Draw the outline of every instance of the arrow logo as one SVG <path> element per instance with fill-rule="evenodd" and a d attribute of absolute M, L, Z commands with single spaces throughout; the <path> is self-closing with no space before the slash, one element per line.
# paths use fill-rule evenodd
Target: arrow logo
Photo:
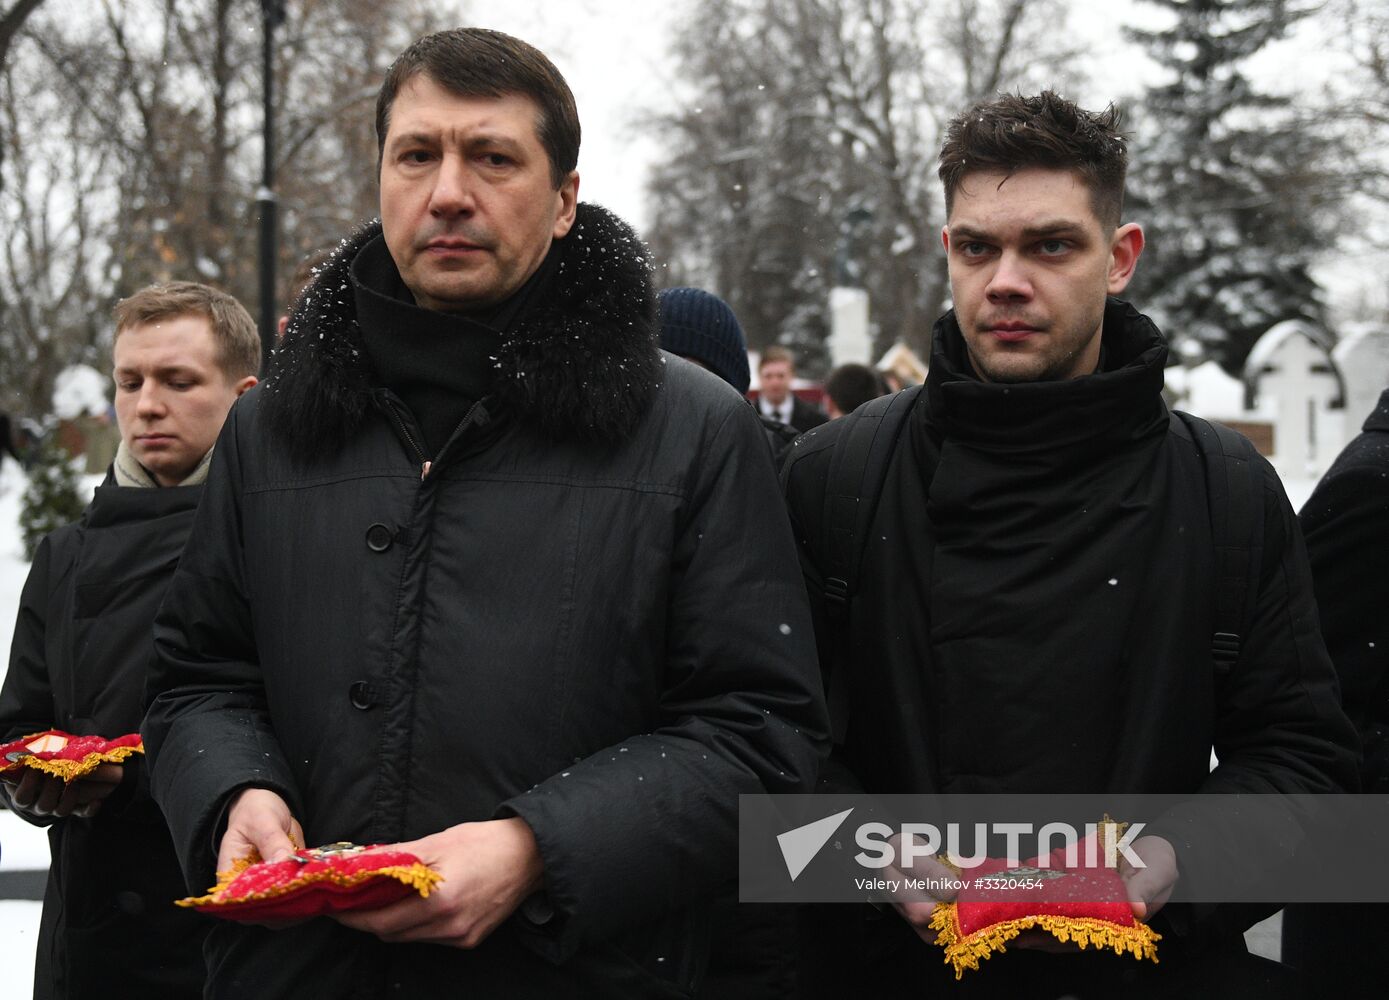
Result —
<path fill-rule="evenodd" d="M 777 839 L 791 879 L 793 883 L 839 828 L 853 810 L 851 808 L 777 835 Z"/>

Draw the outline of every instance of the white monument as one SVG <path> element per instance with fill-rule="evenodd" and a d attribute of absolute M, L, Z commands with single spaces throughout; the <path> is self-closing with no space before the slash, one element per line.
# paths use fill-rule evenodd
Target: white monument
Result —
<path fill-rule="evenodd" d="M 1345 389 L 1337 366 L 1320 333 L 1315 328 L 1297 319 L 1276 324 L 1258 340 L 1245 363 L 1244 378 L 1258 411 L 1273 421 L 1273 465 L 1283 479 L 1317 477 L 1326 469 L 1347 440 L 1344 415 Z"/>
<path fill-rule="evenodd" d="M 1383 390 L 1389 387 L 1389 326 L 1381 324 L 1365 324 L 1347 330 L 1332 352 L 1345 384 L 1345 400 L 1344 423 L 1348 438 L 1359 432 L 1365 420 L 1374 409 Z"/>
<path fill-rule="evenodd" d="M 869 327 L 869 297 L 866 289 L 851 287 L 836 287 L 831 290 L 829 299 L 831 326 L 829 345 L 830 357 L 832 368 L 847 363 L 871 364 L 872 352 L 872 340 Z"/>

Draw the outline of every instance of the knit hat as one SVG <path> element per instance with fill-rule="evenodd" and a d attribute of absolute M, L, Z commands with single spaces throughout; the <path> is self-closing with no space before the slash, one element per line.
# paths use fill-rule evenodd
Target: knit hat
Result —
<path fill-rule="evenodd" d="M 661 348 L 675 354 L 695 359 L 743 394 L 747 393 L 751 381 L 744 333 L 731 308 L 719 297 L 699 289 L 683 287 L 662 290 L 658 294 Z"/>

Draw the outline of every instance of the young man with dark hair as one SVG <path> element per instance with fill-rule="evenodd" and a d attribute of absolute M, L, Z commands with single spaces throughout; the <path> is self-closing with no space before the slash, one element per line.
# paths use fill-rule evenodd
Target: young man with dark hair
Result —
<path fill-rule="evenodd" d="M 1193 435 L 1219 432 L 1169 415 L 1161 396 L 1166 344 L 1151 322 L 1120 300 L 1144 247 L 1140 226 L 1120 223 L 1126 151 L 1112 113 L 1092 114 L 1048 93 L 977 105 L 950 123 L 939 168 L 949 208 L 943 234 L 954 306 L 936 325 L 927 386 L 877 401 L 801 440 L 783 474 L 816 619 L 837 748 L 822 778 L 825 787 L 882 793 L 1223 792 L 1330 792 L 1355 784 L 1355 736 L 1339 706 L 1335 677 L 1316 627 L 1309 574 L 1296 523 L 1273 469 L 1237 437 L 1254 498 L 1236 537 L 1262 532 L 1262 547 L 1246 546 L 1247 609 L 1229 630 L 1239 649 L 1233 665 L 1215 648 L 1229 575 L 1217 558 L 1204 461 Z M 965 984 L 992 996 L 1273 994 L 1277 967 L 1245 956 L 1239 913 L 1164 907 L 1191 851 L 1231 862 L 1248 846 L 1278 854 L 1284 843 L 1189 842 L 1160 824 L 1133 845 L 1147 867 L 1124 870 L 1135 915 L 1155 922 L 1163 937 L 1158 966 L 1089 953 L 1045 954 L 1020 937 Z M 934 905 L 901 901 L 896 911 L 814 924 L 812 995 L 917 996 L 951 988 L 928 922 Z M 839 449 L 851 448 L 858 420 L 895 417 L 891 453 L 862 478 L 867 522 L 848 547 L 861 563 L 844 580 L 825 501 Z"/>
<path fill-rule="evenodd" d="M 283 928 L 221 924 L 209 936 L 210 998 L 673 996 L 693 990 L 707 952 L 706 902 L 734 876 L 738 793 L 808 789 L 817 768 L 825 728 L 805 594 L 761 429 L 743 397 L 695 365 L 662 364 L 650 267 L 636 234 L 605 210 L 577 203 L 577 121 L 567 84 L 545 56 L 519 40 L 484 29 L 459 29 L 420 39 L 391 68 L 379 103 L 381 220 L 346 240 L 299 299 L 265 387 L 233 410 L 216 452 L 213 482 L 156 630 L 155 696 L 144 726 L 155 796 L 167 812 L 190 885 L 201 889 L 241 857 L 288 858 L 297 843 L 401 843 L 444 877 L 431 896 Z"/>
<path fill-rule="evenodd" d="M 0 740 L 8 741 L 53 727 L 77 735 L 121 736 L 136 731 L 141 723 L 154 618 L 183 547 L 206 482 L 212 448 L 232 402 L 255 382 L 261 347 L 253 322 L 240 303 L 218 290 L 187 281 L 145 288 L 117 304 L 114 355 L 115 407 L 121 439 L 112 468 L 79 522 L 57 529 L 40 543 L 21 598 L 8 671 L 0 695 Z M 50 829 L 51 861 L 35 964 L 35 998 L 201 997 L 205 976 L 201 947 L 206 927 L 201 917 L 170 905 L 184 889 L 168 827 L 151 797 L 141 756 L 119 764 L 104 764 L 88 777 L 66 782 L 33 769 L 5 777 L 4 792 L 15 814 Z"/>
<path fill-rule="evenodd" d="M 887 391 L 881 375 L 871 367 L 856 363 L 847 363 L 837 367 L 826 377 L 824 386 L 827 403 L 826 412 L 832 420 L 852 412 L 864 403 L 884 395 Z"/>

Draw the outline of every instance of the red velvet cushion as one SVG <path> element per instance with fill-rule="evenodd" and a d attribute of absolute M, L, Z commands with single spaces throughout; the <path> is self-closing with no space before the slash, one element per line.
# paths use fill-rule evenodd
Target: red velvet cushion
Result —
<path fill-rule="evenodd" d="M 1074 942 L 1083 950 L 1090 945 L 1157 961 L 1156 943 L 1162 937 L 1134 916 L 1118 871 L 1105 866 L 1102 845 L 1081 844 L 1074 867 L 1067 867 L 1064 847 L 1050 853 L 1045 868 L 1034 858 L 1017 868 L 1009 868 L 1003 859 L 988 859 L 960 876 L 967 884 L 952 903 L 939 904 L 930 923 L 945 949 L 945 960 L 954 966 L 957 979 L 996 952 L 1006 952 L 1006 945 L 1024 930 L 1036 928 L 1049 932 L 1061 942 Z"/>
<path fill-rule="evenodd" d="M 86 775 L 104 763 L 121 763 L 133 754 L 145 752 L 139 732 L 109 740 L 98 735 L 76 736 L 54 728 L 0 745 L 0 774 L 27 768 L 39 770 L 67 781 Z"/>
<path fill-rule="evenodd" d="M 401 851 L 339 843 L 297 851 L 292 859 L 274 863 L 257 862 L 247 859 L 238 862 L 231 872 L 219 873 L 219 882 L 204 896 L 178 900 L 176 904 L 230 920 L 263 922 L 305 919 L 331 913 L 380 908 L 416 892 L 425 898 L 442 878 L 413 854 Z"/>

